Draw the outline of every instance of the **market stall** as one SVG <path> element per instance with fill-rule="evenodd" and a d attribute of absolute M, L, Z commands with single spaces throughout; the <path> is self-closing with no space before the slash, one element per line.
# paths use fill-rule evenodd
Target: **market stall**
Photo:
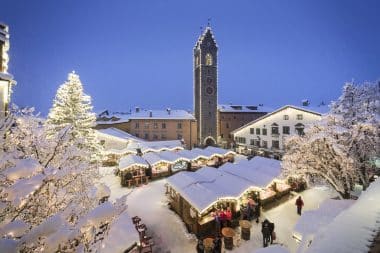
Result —
<path fill-rule="evenodd" d="M 119 165 L 118 172 L 121 178 L 121 185 L 129 187 L 133 186 L 137 186 L 143 183 L 147 183 L 148 182 L 148 178 L 147 171 L 149 169 L 149 165 L 141 156 L 133 155 L 127 155 L 129 156 L 122 157 L 120 160 Z"/>

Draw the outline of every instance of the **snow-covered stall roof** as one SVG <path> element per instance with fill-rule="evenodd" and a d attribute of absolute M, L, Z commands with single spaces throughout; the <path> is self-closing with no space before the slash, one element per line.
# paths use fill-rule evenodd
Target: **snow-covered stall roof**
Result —
<path fill-rule="evenodd" d="M 139 236 L 137 231 L 131 219 L 125 210 L 112 224 L 107 236 L 102 242 L 101 248 L 100 252 L 107 253 L 122 253 L 128 248 L 135 243 L 139 242 Z"/>
<path fill-rule="evenodd" d="M 153 166 L 157 163 L 163 162 L 171 164 L 172 162 L 169 160 L 163 158 L 158 155 L 158 153 L 148 152 L 150 153 L 146 153 L 141 157 L 144 159 L 151 165 Z"/>
<path fill-rule="evenodd" d="M 304 211 L 294 228 L 295 234 L 301 240 L 303 236 L 315 234 L 320 228 L 325 226 L 332 222 L 335 217 L 344 210 L 351 206 L 355 201 L 353 200 L 341 200 L 327 199 L 321 204 L 319 208 L 314 210 Z"/>
<path fill-rule="evenodd" d="M 172 150 L 183 149 L 183 145 L 180 140 L 169 140 L 167 141 L 147 141 L 133 142 L 128 145 L 127 149 L 134 152 L 137 152 L 137 149 L 140 149 L 142 153 L 153 152 L 158 152 L 166 150 Z"/>
<path fill-rule="evenodd" d="M 230 154 L 235 155 L 236 153 L 234 151 L 221 148 L 210 146 L 209 146 L 204 149 L 205 150 L 209 151 L 207 152 L 212 152 L 213 154 L 222 156 L 226 156 Z"/>
<path fill-rule="evenodd" d="M 188 161 L 191 161 L 187 158 L 181 155 L 176 152 L 170 151 L 164 151 L 157 153 L 163 160 L 173 162 L 171 163 L 175 163 L 182 160 L 190 162 Z"/>
<path fill-rule="evenodd" d="M 96 130 L 98 133 L 98 134 L 109 137 L 117 138 L 124 141 L 128 141 L 132 140 L 137 141 L 144 141 L 144 140 L 130 134 L 126 132 L 116 128 L 110 127 L 112 128 L 108 128 Z"/>
<path fill-rule="evenodd" d="M 358 200 L 347 209 L 342 212 L 328 225 L 321 228 L 315 236 L 313 241 L 307 253 L 318 253 L 323 252 L 338 253 L 343 252 L 347 253 L 368 252 L 370 245 L 380 228 L 380 203 L 379 198 L 380 194 L 380 180 L 378 179 L 370 185 L 368 189 L 360 196 Z"/>
<path fill-rule="evenodd" d="M 214 168 L 205 167 L 195 172 L 181 172 L 168 178 L 169 185 L 174 189 L 196 209 L 200 213 L 202 213 L 210 207 L 214 203 L 219 200 L 226 199 L 237 199 L 247 190 L 252 186 L 252 183 L 245 179 L 225 172 Z"/>
<path fill-rule="evenodd" d="M 183 149 L 185 150 L 180 150 L 176 153 L 179 155 L 190 160 L 194 160 L 198 158 L 199 156 L 199 154 L 198 153 L 193 151 L 194 150 L 189 150 Z"/>
<path fill-rule="evenodd" d="M 251 182 L 252 186 L 260 187 L 262 188 L 266 187 L 276 178 L 280 176 L 281 172 L 281 165 L 280 161 L 273 159 L 257 156 L 252 159 L 248 161 L 244 161 L 236 164 L 230 164 L 226 163 L 218 169 L 229 174 L 242 178 Z"/>
<path fill-rule="evenodd" d="M 119 162 L 119 170 L 123 171 L 128 169 L 133 166 L 137 166 L 145 168 L 148 168 L 149 166 L 145 159 L 140 156 L 134 155 L 129 155 L 121 158 Z"/>

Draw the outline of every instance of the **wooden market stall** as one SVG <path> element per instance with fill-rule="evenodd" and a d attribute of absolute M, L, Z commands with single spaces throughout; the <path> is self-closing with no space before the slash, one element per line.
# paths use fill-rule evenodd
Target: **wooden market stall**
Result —
<path fill-rule="evenodd" d="M 150 174 L 146 171 L 149 170 L 149 165 L 141 156 L 133 155 L 129 155 L 124 157 L 123 156 L 120 160 L 119 165 L 119 172 L 118 172 L 121 178 L 121 185 L 129 187 L 133 186 L 137 186 L 144 183 L 148 183 L 149 175 Z"/>

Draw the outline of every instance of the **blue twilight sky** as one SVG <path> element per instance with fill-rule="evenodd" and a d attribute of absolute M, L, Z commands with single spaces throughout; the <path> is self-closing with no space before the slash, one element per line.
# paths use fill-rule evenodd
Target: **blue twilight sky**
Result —
<path fill-rule="evenodd" d="M 18 83 L 14 90 L 13 101 L 21 106 L 33 106 L 44 114 L 48 112 L 57 88 L 66 78 L 68 72 L 75 70 L 81 77 L 86 93 L 92 96 L 95 110 L 107 109 L 128 111 L 137 105 L 145 108 L 158 109 L 167 107 L 193 109 L 192 49 L 200 33 L 200 26 L 205 26 L 209 17 L 219 48 L 219 103 L 263 104 L 269 106 L 277 106 L 287 104 L 299 104 L 301 99 L 308 98 L 314 104 L 331 101 L 339 96 L 343 83 L 353 79 L 359 82 L 378 79 L 380 75 L 380 1 L 375 0 L 359 1 L 305 0 L 219 1 L 193 0 L 189 1 L 165 0 L 146 1 L 108 0 L 23 0 L 0 0 L 0 20 L 9 25 L 11 34 L 10 69 Z"/>

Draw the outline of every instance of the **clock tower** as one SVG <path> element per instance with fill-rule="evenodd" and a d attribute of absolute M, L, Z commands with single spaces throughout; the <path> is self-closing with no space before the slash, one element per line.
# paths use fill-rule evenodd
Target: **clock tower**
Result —
<path fill-rule="evenodd" d="M 201 146 L 216 145 L 217 141 L 217 54 L 218 48 L 210 26 L 208 26 L 197 41 L 193 50 L 194 63 L 194 112 L 197 122 L 198 144 Z"/>

